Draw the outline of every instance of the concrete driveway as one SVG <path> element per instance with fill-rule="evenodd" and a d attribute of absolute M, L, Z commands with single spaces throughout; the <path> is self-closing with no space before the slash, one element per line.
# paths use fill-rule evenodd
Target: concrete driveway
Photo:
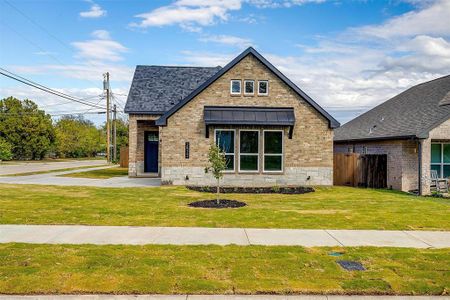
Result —
<path fill-rule="evenodd" d="M 71 177 L 61 177 L 57 176 L 67 174 L 114 167 L 115 166 L 101 166 L 97 167 L 76 170 L 57 172 L 57 171 L 49 173 L 23 176 L 9 176 L 0 177 L 0 183 L 13 184 L 29 184 L 46 185 L 69 186 L 80 186 L 103 187 L 153 187 L 161 185 L 161 180 L 158 178 L 128 178 L 128 176 L 113 177 L 106 179 L 79 178 Z"/>
<path fill-rule="evenodd" d="M 9 175 L 28 172 L 35 172 L 56 170 L 61 169 L 81 167 L 90 166 L 100 166 L 106 164 L 106 160 L 68 160 L 70 161 L 56 162 L 50 162 L 52 161 L 44 162 L 17 162 L 12 163 L 0 164 L 0 175 Z"/>

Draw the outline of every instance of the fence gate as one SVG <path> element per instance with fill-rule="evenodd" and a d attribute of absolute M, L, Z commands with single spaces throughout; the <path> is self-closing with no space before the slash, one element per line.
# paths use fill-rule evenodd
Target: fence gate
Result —
<path fill-rule="evenodd" d="M 125 146 L 124 146 L 120 148 L 120 167 L 124 168 L 128 168 L 129 162 L 129 148 Z"/>
<path fill-rule="evenodd" d="M 336 153 L 334 156 L 334 184 L 342 186 L 364 187 L 375 188 L 387 188 L 387 155 L 364 154 L 352 153 Z"/>

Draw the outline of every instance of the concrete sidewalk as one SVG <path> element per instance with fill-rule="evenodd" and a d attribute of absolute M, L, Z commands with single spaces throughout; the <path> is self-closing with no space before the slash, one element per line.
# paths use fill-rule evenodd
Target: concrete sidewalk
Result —
<path fill-rule="evenodd" d="M 69 186 L 80 186 L 103 187 L 149 187 L 160 186 L 161 184 L 160 178 L 128 178 L 128 176 L 113 177 L 106 179 L 79 178 L 75 177 L 58 177 L 61 175 L 95 170 L 114 167 L 115 166 L 101 166 L 97 167 L 78 169 L 79 170 L 63 171 L 59 172 L 57 171 L 49 173 L 24 176 L 20 176 L 0 177 L 0 183 L 15 184 L 29 184 L 46 185 Z"/>
<path fill-rule="evenodd" d="M 437 300 L 450 299 L 448 296 L 367 296 L 323 295 L 290 295 L 286 296 L 282 295 L 58 295 L 14 296 L 0 296 L 0 299 L 17 300 L 73 300 L 77 299 L 84 300 L 104 300 L 108 299 L 121 300 L 201 300 L 283 300 L 354 300 L 358 299 L 365 300 Z"/>
<path fill-rule="evenodd" d="M 10 164 L 0 164 L 0 175 L 9 175 L 28 172 L 33 172 L 48 171 L 62 169 L 91 166 L 97 166 L 106 165 L 106 160 L 66 160 L 68 161 L 56 162 L 47 161 L 41 162 L 17 162 Z"/>
<path fill-rule="evenodd" d="M 94 244 L 98 245 L 115 244 L 143 245 L 148 244 L 195 245 L 227 245 L 231 244 L 242 245 L 262 245 L 269 246 L 273 245 L 313 247 L 318 246 L 364 246 L 387 247 L 434 248 L 445 248 L 450 247 L 450 232 L 436 231 L 390 231 L 368 230 L 319 230 L 228 228 L 176 227 L 146 227 L 112 226 L 55 225 L 0 225 L 0 243 L 18 242 L 25 243 L 72 244 Z"/>

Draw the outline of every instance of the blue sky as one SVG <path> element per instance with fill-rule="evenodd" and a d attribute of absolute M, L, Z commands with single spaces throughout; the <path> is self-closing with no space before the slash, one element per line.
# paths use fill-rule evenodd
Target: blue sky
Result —
<path fill-rule="evenodd" d="M 0 67 L 55 89 L 97 103 L 102 103 L 102 72 L 111 72 L 112 87 L 118 106 L 124 105 L 135 64 L 159 65 L 198 65 L 207 66 L 224 65 L 251 44 L 308 94 L 343 123 L 412 85 L 450 73 L 450 0 L 348 0 L 194 0 L 152 1 L 135 0 L 95 1 L 80 0 L 60 1 L 0 0 Z M 49 113 L 84 112 L 90 108 L 38 91 L 4 77 L 0 77 L 0 97 L 11 96 L 33 99 Z M 85 115 L 97 123 L 101 123 L 103 117 L 94 115 Z"/>

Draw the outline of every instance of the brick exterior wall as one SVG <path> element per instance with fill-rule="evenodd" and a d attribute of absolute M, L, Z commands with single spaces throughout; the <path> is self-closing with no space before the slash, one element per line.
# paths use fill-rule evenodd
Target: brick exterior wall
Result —
<path fill-rule="evenodd" d="M 157 131 L 160 129 L 156 126 L 150 124 L 160 117 L 156 115 L 145 115 L 129 114 L 129 162 L 128 173 L 130 177 L 134 177 L 142 175 L 144 172 L 144 135 L 145 131 Z"/>
<path fill-rule="evenodd" d="M 417 153 L 417 143 L 412 141 L 394 140 L 390 140 L 388 141 L 378 141 L 354 143 L 336 143 L 334 149 L 335 153 L 342 153 L 351 152 L 365 154 L 387 154 L 387 186 L 393 189 L 407 191 L 417 189 L 417 172 L 415 176 L 413 166 L 415 164 L 415 170 L 417 170 L 418 158 Z"/>
<path fill-rule="evenodd" d="M 387 186 L 397 190 L 408 191 L 418 189 L 419 165 L 418 144 L 420 141 L 422 152 L 422 160 L 421 164 L 422 174 L 420 182 L 423 195 L 430 194 L 430 174 L 431 152 L 431 142 L 438 141 L 450 142 L 450 119 L 430 131 L 429 138 L 418 141 L 408 140 L 393 140 L 381 141 L 345 143 L 335 143 L 334 150 L 337 153 L 353 152 L 357 153 L 378 154 L 387 154 L 388 163 Z"/>
<path fill-rule="evenodd" d="M 263 174 L 261 169 L 259 174 L 242 174 L 237 172 L 224 175 L 224 183 L 231 185 L 239 184 L 252 185 L 299 184 L 319 184 L 332 185 L 333 149 L 333 131 L 329 127 L 327 119 L 320 114 L 255 58 L 249 55 L 236 65 L 177 112 L 169 118 L 166 127 L 160 127 L 161 179 L 176 184 L 210 184 L 214 182 L 211 176 L 204 173 L 204 169 L 207 164 L 207 155 L 210 145 L 214 140 L 214 128 L 210 128 L 209 138 L 205 138 L 205 126 L 203 118 L 203 106 L 208 105 L 290 107 L 294 108 L 296 120 L 292 139 L 288 139 L 287 130 L 285 128 L 284 141 L 284 172 L 280 174 Z M 255 80 L 255 90 L 258 80 L 269 80 L 269 96 L 230 96 L 230 79 L 250 79 Z M 190 158 L 186 160 L 184 150 L 185 142 L 190 142 Z M 236 171 L 238 163 L 236 154 Z"/>

